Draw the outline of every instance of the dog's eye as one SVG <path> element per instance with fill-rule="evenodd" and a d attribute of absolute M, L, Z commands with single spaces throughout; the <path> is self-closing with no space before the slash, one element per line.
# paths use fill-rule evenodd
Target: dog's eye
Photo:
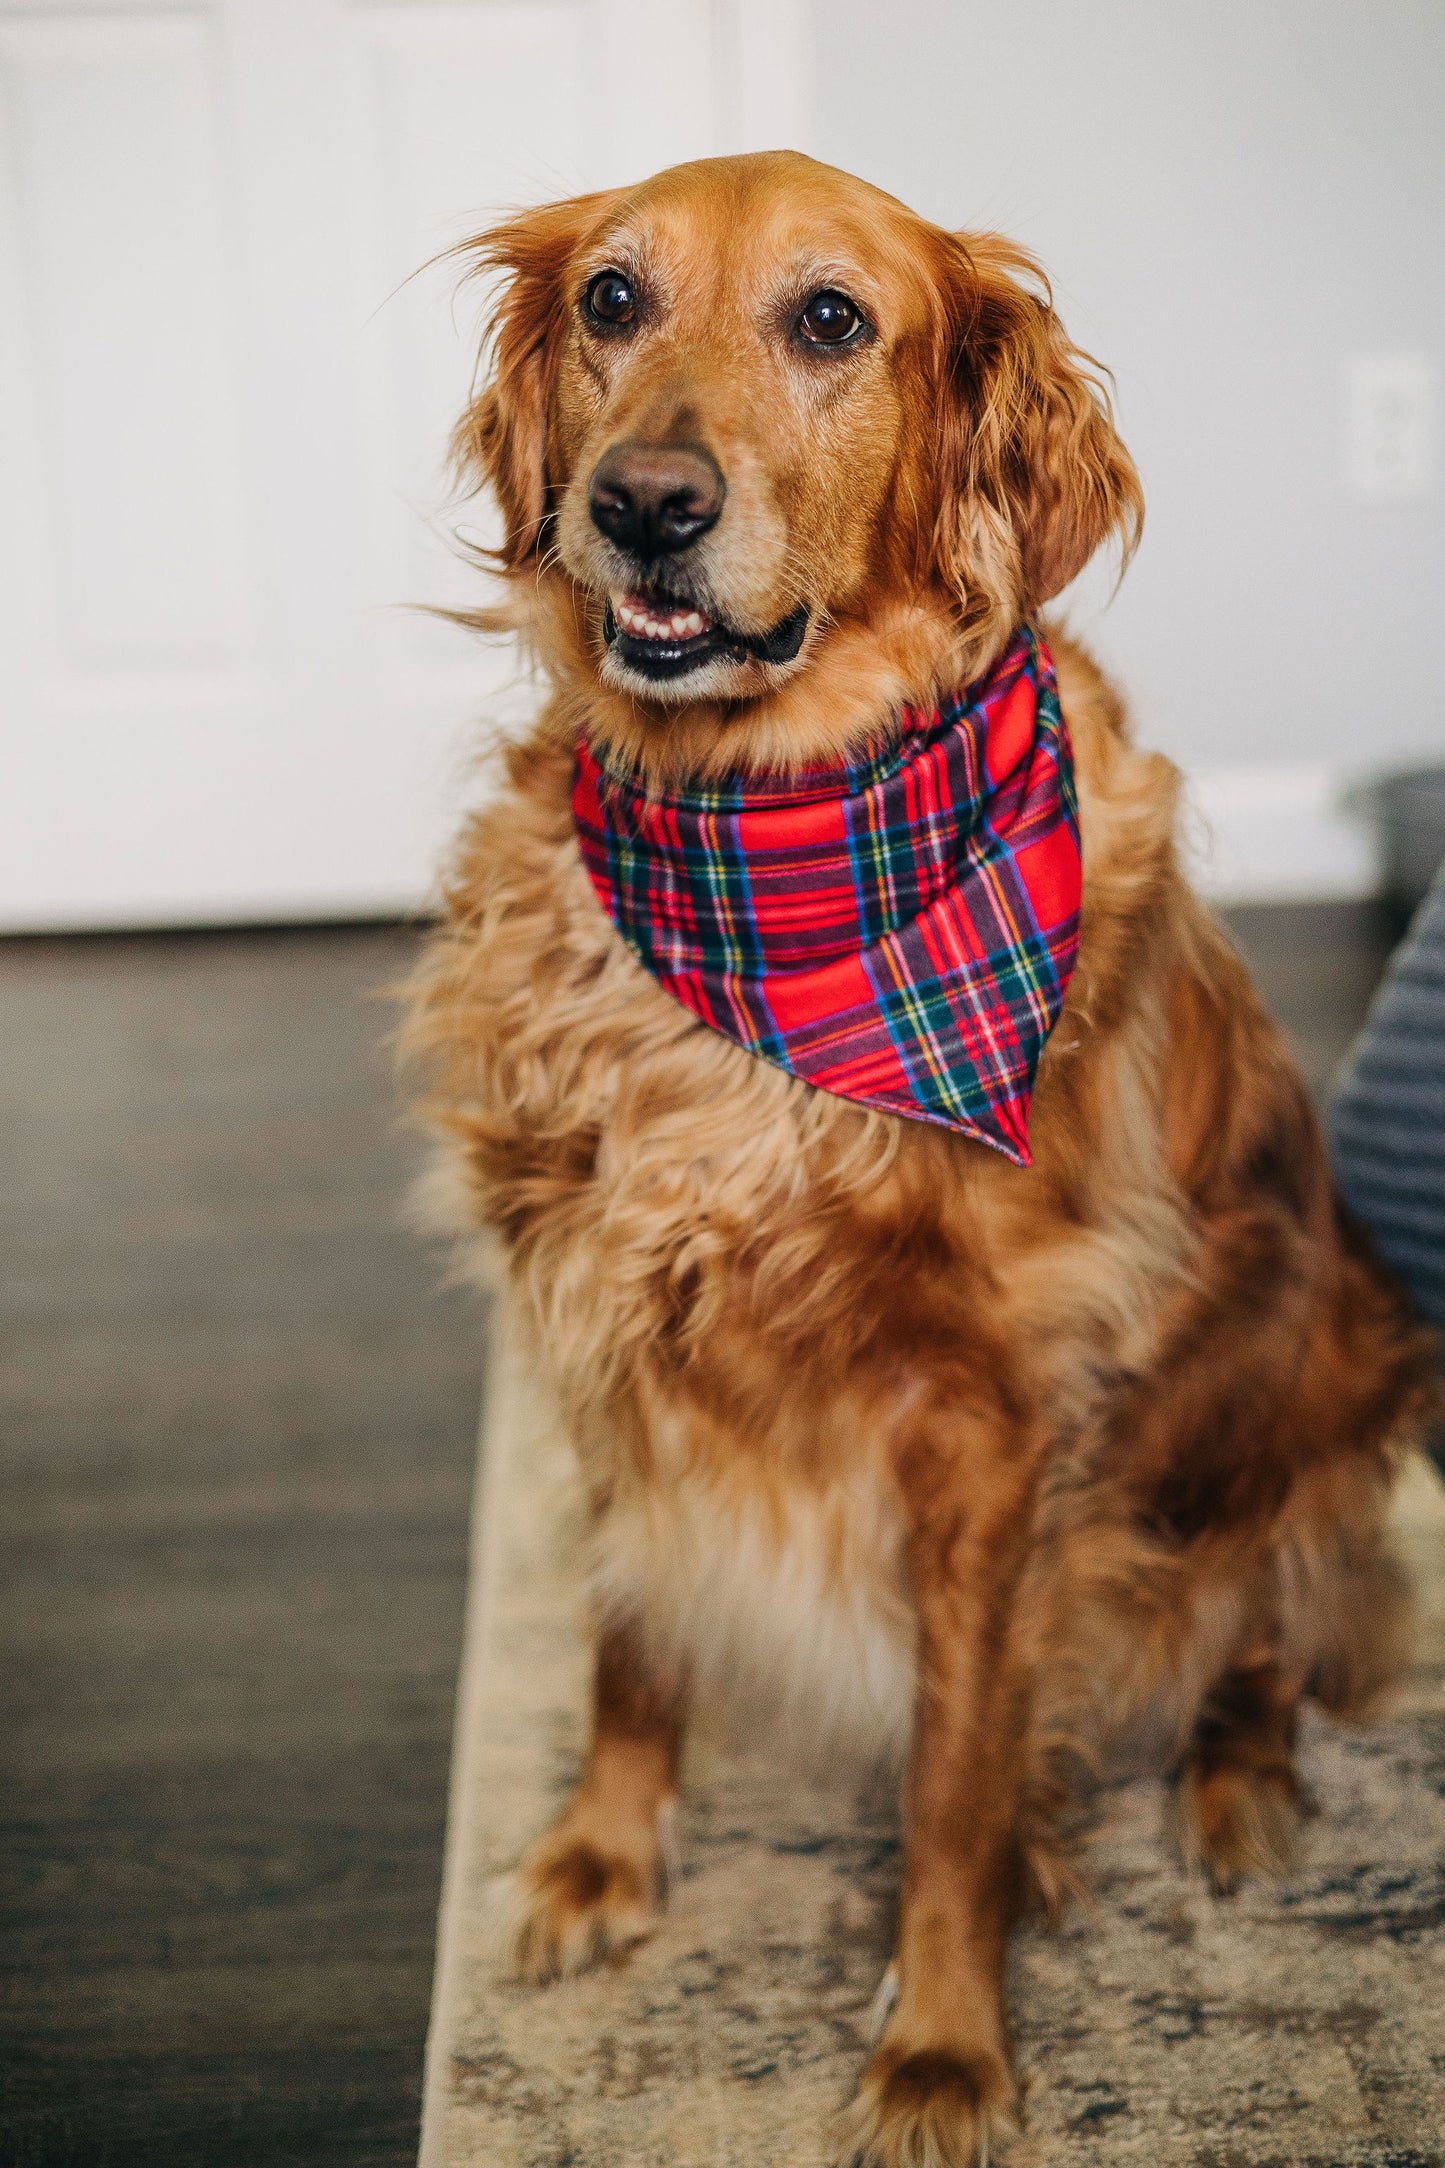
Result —
<path fill-rule="evenodd" d="M 587 315 L 595 322 L 608 325 L 624 325 L 634 321 L 637 309 L 637 298 L 631 281 L 623 274 L 614 270 L 606 270 L 594 277 L 586 289 L 584 305 Z"/>
<path fill-rule="evenodd" d="M 862 329 L 864 320 L 860 308 L 845 294 L 835 289 L 824 289 L 813 296 L 803 310 L 798 327 L 802 335 L 812 343 L 835 346 L 854 338 Z"/>

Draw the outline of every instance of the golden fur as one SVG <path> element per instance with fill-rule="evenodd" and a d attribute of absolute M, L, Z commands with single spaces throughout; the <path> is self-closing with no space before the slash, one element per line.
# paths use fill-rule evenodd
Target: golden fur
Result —
<path fill-rule="evenodd" d="M 1297 1803 L 1291 1737 L 1302 1695 L 1346 1716 L 1366 1708 L 1399 1664 L 1405 1607 L 1381 1518 L 1398 1451 L 1424 1396 L 1430 1348 L 1339 1213 L 1306 1096 L 1237 956 L 1179 873 L 1174 770 L 1132 744 L 1117 698 L 1079 647 L 1050 630 L 1079 782 L 1086 882 L 1080 963 L 1038 1073 L 1027 1173 L 983 1147 L 816 1092 L 708 1030 L 653 982 L 597 907 L 570 826 L 572 750 L 580 723 L 659 777 L 837 757 L 885 734 L 899 705 L 968 681 L 1108 537 L 1135 538 L 1141 498 L 1096 373 L 1069 344 L 1034 265 L 996 236 L 950 237 L 849 177 L 784 153 L 680 168 L 642 187 L 521 215 L 477 244 L 477 263 L 506 274 L 491 375 L 458 432 L 462 461 L 501 498 L 508 604 L 549 671 L 553 696 L 459 844 L 413 1000 L 411 1035 L 476 1221 L 496 1230 L 576 1440 L 590 1511 L 599 1632 L 594 1743 L 575 1801 L 523 1869 L 522 1962 L 543 1978 L 646 1931 L 689 1704 L 731 1685 L 906 1756 L 904 1881 L 892 2003 L 842 2141 L 850 2161 L 970 2163 L 1007 2127 L 1014 2103 L 1000 1983 L 1008 1927 L 1031 1894 L 1058 1903 L 1073 1877 L 1061 1828 L 1080 1776 L 1122 1731 L 1142 1730 L 1176 1776 L 1182 1841 L 1223 1882 L 1285 1856 Z M 587 477 L 611 444 L 703 442 L 728 478 L 725 514 L 693 554 L 696 593 L 750 635 L 806 602 L 810 629 L 793 662 L 722 661 L 661 692 L 636 683 L 603 643 L 602 606 L 624 574 L 587 517 Z M 844 289 L 868 311 L 867 348 L 818 358 L 787 329 L 818 285 Z M 597 336 L 578 309 L 588 279 L 620 265 L 648 301 L 626 338 Z"/>

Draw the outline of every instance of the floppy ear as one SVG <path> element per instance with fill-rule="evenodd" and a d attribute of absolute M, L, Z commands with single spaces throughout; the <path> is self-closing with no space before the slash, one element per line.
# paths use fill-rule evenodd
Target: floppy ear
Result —
<path fill-rule="evenodd" d="M 498 498 L 504 518 L 504 538 L 495 556 L 505 570 L 517 569 L 538 555 L 551 502 L 547 464 L 547 422 L 561 339 L 572 299 L 566 288 L 566 268 L 575 248 L 609 198 L 598 193 L 519 213 L 491 230 L 459 245 L 455 253 L 468 259 L 467 279 L 500 273 L 503 281 L 493 314 L 489 375 L 456 427 L 450 448 L 457 476 L 474 487 L 489 483 Z"/>
<path fill-rule="evenodd" d="M 1126 563 L 1139 538 L 1144 504 L 1137 472 L 1114 427 L 1108 383 L 1096 364 L 1071 343 L 1054 310 L 1047 280 L 1030 254 L 998 235 L 946 237 L 945 308 L 936 335 L 941 497 L 932 542 L 934 566 L 957 591 L 968 626 L 997 620 L 1001 628 L 1059 593 L 1106 540 L 1117 536 Z"/>

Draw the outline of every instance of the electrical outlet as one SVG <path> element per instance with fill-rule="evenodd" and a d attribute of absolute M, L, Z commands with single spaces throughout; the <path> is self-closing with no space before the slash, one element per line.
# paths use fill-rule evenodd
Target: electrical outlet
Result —
<path fill-rule="evenodd" d="M 1352 496 L 1378 502 L 1405 502 L 1429 497 L 1435 485 L 1436 439 L 1436 376 L 1427 358 L 1419 353 L 1360 357 L 1347 362 L 1345 378 L 1345 457 L 1347 482 Z"/>

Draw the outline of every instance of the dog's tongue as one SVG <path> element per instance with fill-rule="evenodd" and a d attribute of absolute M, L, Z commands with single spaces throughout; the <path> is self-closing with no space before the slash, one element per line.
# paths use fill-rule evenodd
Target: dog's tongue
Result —
<path fill-rule="evenodd" d="M 713 620 L 691 606 L 668 610 L 662 605 L 638 596 L 628 596 L 617 599 L 613 606 L 617 624 L 622 631 L 635 638 L 673 643 L 690 640 L 713 630 Z"/>

